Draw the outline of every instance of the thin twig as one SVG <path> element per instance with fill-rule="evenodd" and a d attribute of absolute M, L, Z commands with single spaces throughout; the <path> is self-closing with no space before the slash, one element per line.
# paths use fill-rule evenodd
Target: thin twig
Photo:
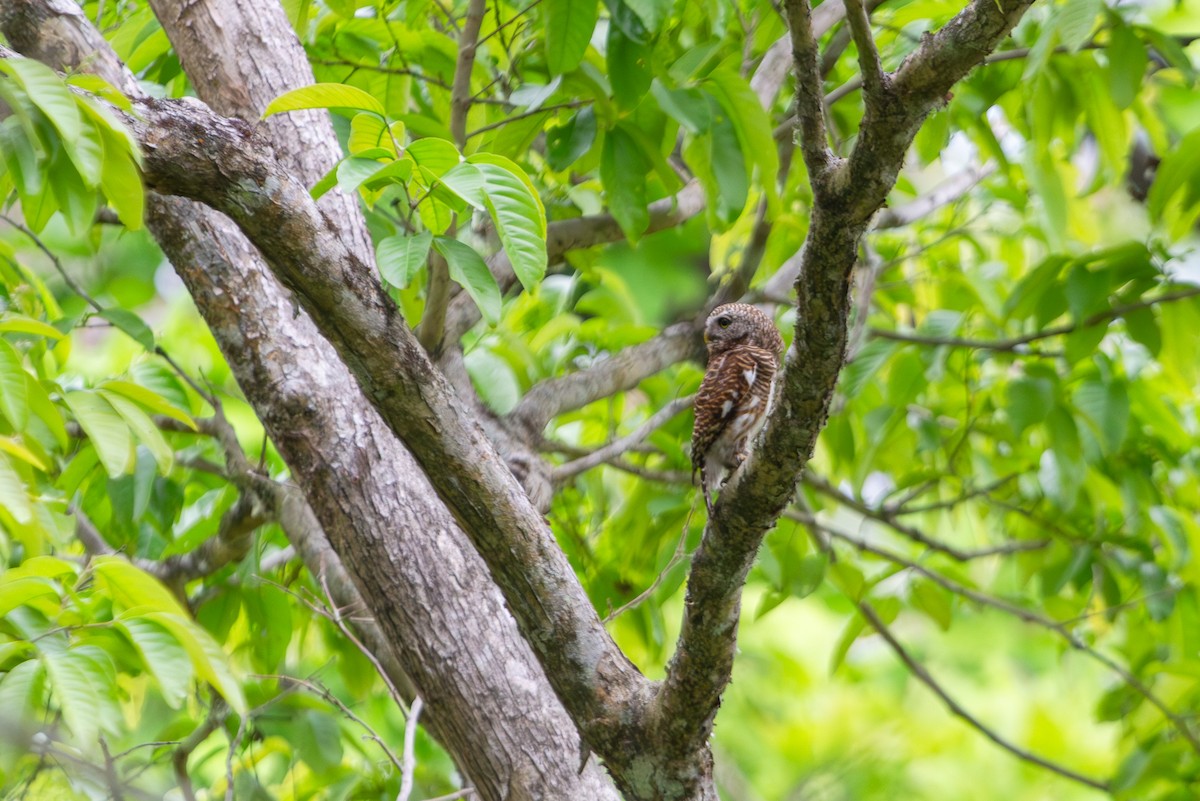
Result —
<path fill-rule="evenodd" d="M 396 801 L 408 801 L 412 791 L 415 768 L 415 737 L 419 719 L 424 703 L 422 697 L 416 696 L 410 706 L 404 733 L 403 745 L 401 786 Z"/>
<path fill-rule="evenodd" d="M 558 110 L 579 108 L 590 103 L 590 101 L 571 101 L 547 106 L 541 106 L 516 114 L 509 114 L 500 120 L 480 127 L 468 133 L 465 138 L 470 139 L 484 133 L 523 119 L 543 113 L 548 113 Z"/>
<path fill-rule="evenodd" d="M 1024 749 L 1006 739 L 971 714 L 948 693 L 932 676 L 924 666 L 914 659 L 897 639 L 868 602 L 856 600 L 854 602 L 862 615 L 888 644 L 912 674 L 942 700 L 951 713 L 963 720 L 993 742 L 1018 758 L 1066 778 L 1101 791 L 1108 791 L 1107 783 L 1077 772 Z"/>
<path fill-rule="evenodd" d="M 466 118 L 471 106 L 470 83 L 478 45 L 478 39 L 486 8 L 486 0 L 469 0 L 465 18 L 465 22 L 458 39 L 459 52 L 451 90 L 451 111 L 450 128 L 453 138 L 460 149 L 466 145 Z"/>
<path fill-rule="evenodd" d="M 847 13 L 847 21 L 856 47 L 861 75 L 865 91 L 865 100 L 870 107 L 881 102 L 887 91 L 886 78 L 875 42 L 870 29 L 870 20 L 861 0 L 844 0 Z"/>
<path fill-rule="evenodd" d="M 913 332 L 903 332 L 873 328 L 869 330 L 872 337 L 930 346 L 943 346 L 1003 352 L 1024 352 L 1024 346 L 1036 341 L 1070 334 L 1076 331 L 1108 323 L 1132 312 L 1162 304 L 1200 296 L 1200 285 L 1127 304 L 1118 305 L 1094 314 L 1083 320 L 1008 339 L 987 340 L 953 337 L 944 337 L 924 335 Z"/>
<path fill-rule="evenodd" d="M 1116 661 L 1086 643 L 1067 627 L 1071 622 L 1058 621 L 1000 598 L 980 592 L 887 549 L 872 544 L 858 537 L 832 528 L 818 521 L 809 513 L 787 510 L 786 516 L 828 536 L 845 542 L 861 552 L 873 555 L 915 572 L 947 590 L 976 603 L 1008 614 L 1026 623 L 1044 628 L 1058 635 L 1072 648 L 1085 654 L 1110 670 L 1161 712 L 1171 725 L 1186 739 L 1193 750 L 1200 754 L 1200 740 L 1182 717 L 1178 715 L 1143 682 Z"/>
<path fill-rule="evenodd" d="M 621 606 L 604 617 L 602 623 L 607 624 L 625 612 L 635 608 L 648 599 L 661 584 L 670 571 L 686 557 L 687 553 L 686 544 L 692 518 L 696 508 L 695 499 L 684 523 L 682 532 L 673 555 L 648 588 Z"/>
<path fill-rule="evenodd" d="M 554 484 L 560 484 L 587 470 L 614 459 L 639 444 L 654 431 L 685 409 L 690 407 L 694 401 L 694 394 L 673 401 L 662 408 L 631 433 L 593 451 L 587 455 L 554 468 L 551 474 L 551 479 Z"/>
<path fill-rule="evenodd" d="M 30 229 L 5 214 L 0 214 L 0 219 L 26 236 L 42 253 L 48 257 L 59 274 L 70 290 L 80 297 L 98 313 L 102 313 L 105 309 L 91 296 L 69 275 L 61 261 L 44 243 L 39 236 Z"/>
<path fill-rule="evenodd" d="M 824 479 L 806 470 L 800 481 L 815 490 L 866 517 L 886 525 L 900 535 L 934 550 L 945 554 L 958 561 L 968 561 L 979 558 L 1011 553 L 1041 549 L 1049 545 L 1049 540 L 1015 541 L 1000 545 L 972 550 L 965 550 L 934 539 L 920 530 L 897 520 L 894 514 L 884 510 L 875 508 L 841 491 Z"/>

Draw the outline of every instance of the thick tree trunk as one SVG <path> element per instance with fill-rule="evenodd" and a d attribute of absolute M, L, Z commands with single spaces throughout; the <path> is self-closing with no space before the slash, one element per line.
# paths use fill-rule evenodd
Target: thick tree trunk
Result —
<path fill-rule="evenodd" d="M 333 351 L 270 274 L 257 252 L 225 218 L 194 203 L 151 195 L 147 221 L 185 282 L 245 391 L 345 564 L 428 710 L 423 720 L 451 753 L 480 797 L 488 800 L 557 798 L 616 799 L 616 791 L 593 759 L 581 773 L 579 738 L 477 556 L 410 456 L 382 422 Z M 17 49 L 60 69 L 85 63 L 134 95 L 138 91 L 76 5 L 65 0 L 6 0 L 0 7 L 0 29 Z M 297 542 L 315 572 L 339 567 L 312 563 L 331 556 L 321 542 Z M 309 153 L 319 149 L 309 140 L 278 149 Z M 261 89 L 272 96 L 307 81 L 293 74 L 293 84 Z M 366 241 L 350 237 L 361 253 Z"/>

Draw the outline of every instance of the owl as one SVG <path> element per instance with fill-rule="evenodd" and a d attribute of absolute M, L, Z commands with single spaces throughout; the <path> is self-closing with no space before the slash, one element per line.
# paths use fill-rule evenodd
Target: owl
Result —
<path fill-rule="evenodd" d="M 746 458 L 751 440 L 764 423 L 770 408 L 775 377 L 779 367 L 784 343 L 771 317 L 753 306 L 739 303 L 721 305 L 713 310 L 706 322 L 704 336 L 709 356 L 707 368 L 695 401 L 695 419 L 692 440 L 693 479 L 699 471 L 706 504 L 711 515 L 710 493 L 721 485 L 727 472 L 732 473 Z"/>

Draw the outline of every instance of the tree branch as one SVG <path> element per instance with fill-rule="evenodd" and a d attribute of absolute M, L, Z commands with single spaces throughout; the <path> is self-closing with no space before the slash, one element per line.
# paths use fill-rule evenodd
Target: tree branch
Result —
<path fill-rule="evenodd" d="M 1200 296 L 1200 285 L 1125 304 L 1121 304 L 1096 313 L 1081 321 L 1044 329 L 1040 331 L 1007 339 L 991 340 L 934 336 L 872 328 L 869 334 L 877 338 L 934 346 L 943 346 L 1005 352 L 1024 352 L 1024 346 L 1034 342 L 1054 337 L 1068 335 L 1079 330 L 1106 324 L 1133 312 L 1163 304 L 1192 298 Z"/>
<path fill-rule="evenodd" d="M 458 38 L 458 54 L 451 91 L 451 111 L 450 128 L 453 138 L 460 149 L 464 148 L 467 140 L 466 126 L 467 116 L 471 106 L 471 97 L 470 86 L 480 30 L 486 9 L 486 0 L 469 0 L 464 23 Z"/>
<path fill-rule="evenodd" d="M 614 459 L 641 442 L 654 431 L 683 410 L 690 407 L 694 401 L 695 395 L 676 399 L 659 410 L 631 433 L 593 451 L 589 454 L 555 468 L 551 475 L 553 483 L 557 485 L 569 480 L 578 474 Z"/>
<path fill-rule="evenodd" d="M 884 96 L 889 90 L 887 84 L 888 78 L 882 67 L 877 47 L 870 29 L 870 20 L 862 0 L 845 0 L 848 26 L 857 51 L 861 77 L 864 85 L 865 104 L 875 106 L 884 101 Z"/>
<path fill-rule="evenodd" d="M 796 111 L 798 140 L 815 192 L 824 184 L 828 172 L 836 160 L 828 146 L 822 101 L 822 81 L 819 65 L 819 49 L 813 23 L 813 12 L 809 0 L 786 0 L 785 5 L 796 78 Z"/>
<path fill-rule="evenodd" d="M 831 528 L 819 522 L 808 513 L 788 511 L 787 516 L 830 537 L 845 542 L 861 552 L 873 555 L 915 572 L 949 591 L 980 605 L 995 609 L 1027 623 L 1049 630 L 1064 640 L 1070 647 L 1083 653 L 1103 665 L 1114 673 L 1162 713 L 1164 717 L 1188 742 L 1192 749 L 1200 755 L 1200 740 L 1183 717 L 1177 714 L 1143 682 L 1116 661 L 1089 645 L 1068 629 L 1066 624 L 1004 600 L 975 590 L 888 550 L 872 544 L 858 537 Z"/>
<path fill-rule="evenodd" d="M 1000 735 L 971 714 L 948 693 L 933 677 L 924 666 L 915 660 L 895 637 L 870 604 L 865 601 L 853 600 L 863 616 L 888 644 L 914 677 L 923 683 L 944 703 L 951 713 L 963 720 L 993 742 L 1018 758 L 1078 783 L 1103 791 L 1109 790 L 1107 783 L 1082 774 L 1039 756 L 1016 745 Z"/>
<path fill-rule="evenodd" d="M 807 0 L 788 0 L 788 19 L 796 63 L 798 128 L 815 200 L 796 285 L 796 330 L 785 359 L 777 398 L 763 432 L 756 438 L 750 457 L 725 485 L 693 560 L 680 636 L 653 711 L 678 753 L 698 748 L 709 734 L 714 714 L 732 669 L 741 591 L 765 532 L 772 527 L 796 489 L 797 480 L 824 425 L 847 345 L 847 323 L 850 315 L 849 280 L 857 256 L 857 246 L 871 216 L 884 203 L 904 160 L 904 154 L 928 112 L 950 87 L 924 77 L 922 66 L 909 64 L 915 58 L 945 62 L 954 71 L 950 85 L 981 60 L 1009 31 L 1027 7 L 1027 0 L 976 0 L 930 40 L 940 42 L 934 49 L 924 46 L 925 55 L 910 57 L 908 65 L 907 94 L 902 102 L 897 89 L 876 113 L 865 115 L 850 162 L 832 162 L 822 123 L 818 59 Z M 971 58 L 948 58 L 939 48 L 962 48 Z"/>

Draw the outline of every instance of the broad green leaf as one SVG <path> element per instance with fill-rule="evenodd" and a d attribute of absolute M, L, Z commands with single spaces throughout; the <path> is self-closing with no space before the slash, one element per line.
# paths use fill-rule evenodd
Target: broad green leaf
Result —
<path fill-rule="evenodd" d="M 207 632 L 185 616 L 162 612 L 151 612 L 140 616 L 146 620 L 159 624 L 168 631 L 187 652 L 198 677 L 210 683 L 224 698 L 231 708 L 240 714 L 245 714 L 247 706 L 241 686 L 232 673 L 226 656 L 217 643 Z"/>
<path fill-rule="evenodd" d="M 476 166 L 485 179 L 484 199 L 506 253 L 521 284 L 530 291 L 540 284 L 547 267 L 546 237 L 547 225 L 541 203 L 531 194 L 520 177 L 498 165 L 481 163 Z"/>
<path fill-rule="evenodd" d="M 101 188 L 104 195 L 124 225 L 131 230 L 140 230 L 143 224 L 144 204 L 144 192 L 140 173 L 133 158 L 120 152 L 121 146 L 119 137 L 106 130 L 103 137 L 105 154 L 102 164 L 101 177 Z"/>
<path fill-rule="evenodd" d="M 657 33 L 670 12 L 673 4 L 672 0 L 623 0 L 626 6 L 636 14 L 643 24 L 648 32 L 652 34 Z"/>
<path fill-rule="evenodd" d="M 38 576 L 18 576 L 11 579 L 6 576 L 0 582 L 0 619 L 14 609 L 36 598 L 59 598 L 59 593 L 54 582 L 44 577 Z M 2 493 L 2 479 L 0 479 L 0 493 Z M 0 465 L 0 472 L 4 469 L 4 465 Z M 5 461 L 0 456 L 0 462 Z M 11 509 L 6 503 L 6 508 Z M 0 501 L 4 500 L 0 495 Z"/>
<path fill-rule="evenodd" d="M 118 393 L 136 402 L 151 412 L 172 418 L 196 431 L 196 425 L 191 415 L 154 391 L 143 386 L 122 380 L 110 380 L 101 384 L 99 388 L 112 393 Z"/>
<path fill-rule="evenodd" d="M 0 409 L 13 428 L 18 431 L 24 430 L 27 424 L 29 411 L 27 382 L 28 374 L 23 366 L 21 355 L 5 340 L 0 337 Z"/>
<path fill-rule="evenodd" d="M 173 634 L 157 622 L 139 617 L 127 617 L 116 621 L 116 626 L 125 632 L 141 657 L 144 664 L 158 684 L 168 705 L 177 710 L 187 698 L 194 674 L 192 662 L 187 651 Z"/>
<path fill-rule="evenodd" d="M 9 437 L 0 435 L 0 450 L 13 456 L 43 471 L 48 471 L 49 467 L 38 457 L 33 453 L 24 445 Z"/>
<path fill-rule="evenodd" d="M 394 159 L 397 155 L 395 144 L 386 122 L 376 114 L 364 112 L 356 115 L 352 120 L 350 133 L 347 144 L 348 149 L 351 155 L 356 155 L 364 151 L 379 148 L 389 151 Z"/>
<path fill-rule="evenodd" d="M 383 106 L 374 97 L 362 90 L 349 85 L 336 83 L 319 83 L 290 91 L 274 99 L 263 112 L 263 119 L 279 113 L 305 109 L 322 108 L 341 108 L 356 109 L 376 114 L 382 117 L 385 113 Z"/>
<path fill-rule="evenodd" d="M 485 181 L 484 174 L 473 164 L 465 162 L 455 165 L 439 177 L 439 181 L 459 198 L 475 209 L 481 210 L 486 208 L 486 204 L 484 187 Z"/>
<path fill-rule="evenodd" d="M 698 135 L 708 130 L 712 120 L 712 111 L 708 97 L 698 88 L 668 89 L 657 79 L 651 84 L 651 92 L 658 101 L 661 109 L 678 122 L 691 134 Z"/>
<path fill-rule="evenodd" d="M 83 134 L 84 124 L 75 97 L 55 72 L 38 61 L 18 57 L 0 61 L 0 71 L 8 72 L 24 87 L 33 103 L 49 118 L 65 142 L 70 145 L 78 141 Z"/>
<path fill-rule="evenodd" d="M 624 109 L 634 109 L 649 90 L 653 76 L 650 69 L 653 47 L 649 42 L 639 42 L 632 39 L 617 25 L 610 23 L 606 47 L 608 76 L 612 86 L 613 96 L 619 106 Z"/>
<path fill-rule="evenodd" d="M 103 722 L 100 712 L 105 705 L 104 700 L 108 693 L 115 693 L 115 689 L 95 664 L 77 649 L 69 649 L 56 643 L 56 638 L 51 637 L 43 641 L 39 646 L 52 693 L 58 702 L 62 715 L 67 725 L 80 742 L 91 742 L 95 740 Z"/>
<path fill-rule="evenodd" d="M 133 339 L 148 351 L 154 351 L 155 347 L 153 330 L 135 313 L 122 308 L 110 307 L 99 312 L 98 316 L 106 320 Z"/>
<path fill-rule="evenodd" d="M 114 607 L 122 611 L 146 609 L 180 615 L 186 614 L 176 597 L 154 577 L 140 569 L 121 556 L 103 556 L 94 558 L 91 567 L 99 586 L 106 590 L 113 599 Z"/>
<path fill-rule="evenodd" d="M 65 394 L 64 399 L 96 450 L 109 476 L 115 478 L 128 472 L 133 467 L 133 440 L 127 425 L 102 396 L 91 391 L 76 391 Z"/>
<path fill-rule="evenodd" d="M 1015 437 L 1019 437 L 1026 428 L 1046 419 L 1053 407 L 1055 395 L 1053 383 L 1044 378 L 1020 378 L 1008 383 L 1006 388 L 1007 402 L 1005 408 Z"/>
<path fill-rule="evenodd" d="M 578 111 L 566 124 L 548 129 L 546 133 L 546 153 L 547 161 L 551 169 L 557 171 L 564 171 L 590 150 L 595 140 L 597 130 L 595 112 L 590 106 Z"/>
<path fill-rule="evenodd" d="M 1168 202 L 1184 189 L 1184 198 L 1181 205 L 1186 209 L 1194 209 L 1200 199 L 1200 126 L 1185 135 L 1163 158 L 1157 170 L 1147 198 L 1147 206 L 1152 217 L 1158 220 L 1162 220 Z"/>
<path fill-rule="evenodd" d="M 37 660 L 29 660 L 18 664 L 0 678 L 0 707 L 6 710 L 6 719 L 15 722 L 23 722 L 44 708 L 44 691 L 45 673 L 41 662 Z"/>
<path fill-rule="evenodd" d="M 751 165 L 758 166 L 759 180 L 768 201 L 772 216 L 778 213 L 779 203 L 776 182 L 779 169 L 778 151 L 773 136 L 774 126 L 747 80 L 740 75 L 734 67 L 723 65 L 711 72 L 705 82 L 727 114 L 734 127 L 747 167 L 747 173 L 751 173 Z"/>
<path fill-rule="evenodd" d="M 399 235 L 388 237 L 380 241 L 377 250 L 377 265 L 384 280 L 400 289 L 406 288 L 425 263 L 433 238 L 431 232 L 426 231 L 413 235 Z"/>
<path fill-rule="evenodd" d="M 462 157 L 453 143 L 443 139 L 431 138 L 425 138 L 412 142 L 404 151 L 417 165 L 429 169 L 435 176 L 440 176 L 462 161 Z"/>
<path fill-rule="evenodd" d="M 1106 52 L 1108 60 L 1106 74 L 1112 101 L 1120 110 L 1131 107 L 1139 92 L 1149 61 L 1146 48 L 1130 27 L 1122 22 L 1117 15 L 1110 15 L 1109 42 Z"/>
<path fill-rule="evenodd" d="M 1062 45 L 1071 51 L 1078 50 L 1088 39 L 1095 26 L 1096 18 L 1102 8 L 1102 0 L 1066 0 L 1061 10 L 1055 13 L 1057 29 Z"/>
<path fill-rule="evenodd" d="M 451 278 L 465 288 L 480 310 L 486 322 L 490 325 L 495 325 L 499 320 L 502 309 L 502 297 L 498 286 L 487 265 L 475 250 L 468 245 L 457 240 L 446 237 L 438 236 L 433 239 L 433 246 L 446 260 Z"/>
<path fill-rule="evenodd" d="M 160 472 L 164 475 L 169 473 L 174 463 L 174 452 L 161 433 L 147 414 L 131 400 L 115 392 L 111 392 L 101 389 L 99 391 L 126 423 L 139 442 L 150 451 L 158 465 Z"/>
<path fill-rule="evenodd" d="M 644 234 L 648 227 L 649 221 L 645 188 L 645 179 L 649 166 L 636 142 L 622 128 L 616 128 L 606 135 L 600 167 L 600 173 L 606 195 L 606 204 L 628 239 L 635 242 Z"/>
<path fill-rule="evenodd" d="M 547 66 L 552 76 L 572 71 L 580 64 L 586 51 L 598 18 L 598 5 L 596 0 L 542 0 L 545 17 L 545 46 Z"/>
<path fill-rule="evenodd" d="M 0 332 L 13 332 L 40 336 L 52 339 L 56 341 L 65 336 L 61 331 L 46 323 L 36 319 L 20 315 L 6 314 L 0 321 Z"/>

